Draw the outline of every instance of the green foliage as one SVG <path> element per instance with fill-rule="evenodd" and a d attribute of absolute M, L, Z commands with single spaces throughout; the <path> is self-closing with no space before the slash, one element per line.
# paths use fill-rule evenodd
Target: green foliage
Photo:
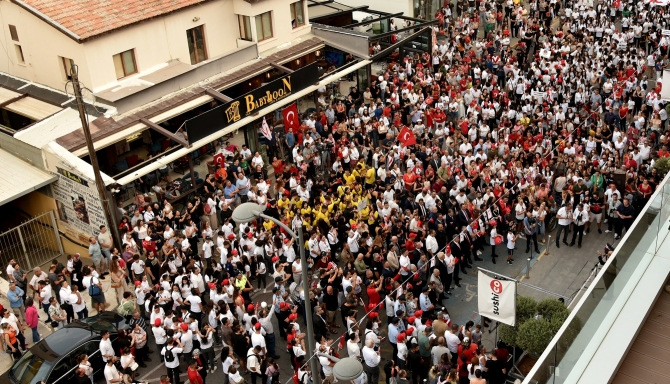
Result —
<path fill-rule="evenodd" d="M 658 171 L 661 176 L 665 176 L 670 170 L 670 158 L 664 157 L 657 159 L 654 164 L 654 168 L 658 169 Z"/>
<path fill-rule="evenodd" d="M 532 354 L 541 354 L 569 315 L 569 311 L 562 302 L 555 299 L 545 299 L 538 303 L 532 297 L 519 296 L 517 299 L 516 325 L 514 327 L 504 324 L 500 324 L 498 331 L 498 335 L 500 339 L 510 346 L 519 347 Z M 575 337 L 578 332 L 572 332 L 571 339 Z"/>
<path fill-rule="evenodd" d="M 558 321 L 562 323 L 569 315 L 569 311 L 563 303 L 555 299 L 546 299 L 538 303 L 537 308 L 537 313 L 541 316 L 549 321 Z"/>
<path fill-rule="evenodd" d="M 512 346 L 517 346 L 517 340 L 516 342 L 517 337 L 518 327 L 516 326 L 513 327 L 504 323 L 500 323 L 498 330 L 498 337 L 506 344 Z"/>
<path fill-rule="evenodd" d="M 537 307 L 538 303 L 533 298 L 529 297 L 522 296 L 518 296 L 517 299 L 516 320 L 517 326 L 522 324 L 536 315 L 537 311 Z"/>
<path fill-rule="evenodd" d="M 521 325 L 518 330 L 516 340 L 519 347 L 529 353 L 537 355 L 542 354 L 555 334 L 554 327 L 551 322 L 543 318 L 529 320 Z"/>

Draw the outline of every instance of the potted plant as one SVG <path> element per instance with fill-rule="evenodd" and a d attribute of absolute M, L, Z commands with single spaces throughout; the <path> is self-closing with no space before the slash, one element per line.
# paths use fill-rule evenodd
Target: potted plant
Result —
<path fill-rule="evenodd" d="M 670 158 L 666 157 L 662 157 L 655 160 L 653 167 L 657 169 L 658 169 L 658 173 L 663 177 L 670 171 Z"/>
<path fill-rule="evenodd" d="M 501 323 L 498 330 L 500 339 L 510 346 L 522 349 L 523 353 L 516 364 L 517 371 L 523 376 L 527 375 L 530 370 L 556 334 L 570 313 L 562 301 L 554 299 L 547 299 L 537 302 L 530 297 L 518 296 L 517 301 L 517 312 L 516 323 L 514 327 Z"/>

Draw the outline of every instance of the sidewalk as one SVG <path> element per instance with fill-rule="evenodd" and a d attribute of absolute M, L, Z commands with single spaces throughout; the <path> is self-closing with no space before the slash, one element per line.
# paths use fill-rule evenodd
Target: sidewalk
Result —
<path fill-rule="evenodd" d="M 115 310 L 117 303 L 115 290 L 110 288 L 111 283 L 109 278 L 101 280 L 108 305 L 107 310 Z M 40 318 L 38 330 L 42 338 L 46 338 L 52 333 L 52 329 L 50 325 L 46 323 L 46 315 L 43 310 L 38 308 L 38 314 Z M 0 375 L 10 369 L 14 362 L 12 356 L 4 350 L 0 352 Z M 0 303 L 5 308 L 10 308 L 9 302 L 6 296 L 9 284 L 5 279 L 0 278 Z M 32 337 L 32 331 L 27 326 L 23 332 L 26 339 L 26 345 L 28 349 L 33 346 Z M 86 301 L 89 312 L 89 317 L 97 314 L 97 311 L 91 308 L 90 302 L 90 298 L 87 292 L 82 292 L 82 296 Z M 29 276 L 33 275 L 30 272 Z"/>

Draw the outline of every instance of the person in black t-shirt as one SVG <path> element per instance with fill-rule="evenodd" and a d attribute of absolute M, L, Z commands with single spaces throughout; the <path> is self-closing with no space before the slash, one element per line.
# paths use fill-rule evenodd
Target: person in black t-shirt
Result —
<path fill-rule="evenodd" d="M 334 332 L 333 327 L 340 328 L 336 323 L 335 318 L 339 304 L 338 303 L 338 290 L 332 285 L 328 285 L 323 295 L 323 301 L 326 311 L 326 317 L 329 331 Z"/>

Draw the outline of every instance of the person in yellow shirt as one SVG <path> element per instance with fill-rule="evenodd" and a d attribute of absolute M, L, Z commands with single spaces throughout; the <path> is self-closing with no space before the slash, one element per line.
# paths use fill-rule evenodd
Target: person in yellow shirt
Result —
<path fill-rule="evenodd" d="M 292 205 L 297 209 L 301 209 L 303 204 L 303 201 L 299 196 L 295 195 L 291 200 Z"/>
<path fill-rule="evenodd" d="M 344 182 L 345 180 L 346 185 L 353 185 L 356 181 L 356 176 L 349 171 L 350 170 L 346 170 L 343 176 Z"/>
<path fill-rule="evenodd" d="M 307 216 L 311 214 L 312 213 L 312 209 L 309 205 L 305 205 L 300 211 L 303 216 Z"/>
<path fill-rule="evenodd" d="M 277 203 L 278 208 L 281 209 L 288 207 L 290 207 L 290 205 L 291 203 L 289 198 L 288 195 L 284 194 L 280 200 Z"/>
<path fill-rule="evenodd" d="M 370 167 L 366 172 L 365 181 L 366 185 L 366 189 L 370 189 L 375 187 L 374 186 L 376 179 L 376 172 L 374 168 Z"/>
<path fill-rule="evenodd" d="M 526 115 L 528 114 L 524 112 L 523 115 L 523 117 L 519 120 L 520 124 L 527 128 L 530 123 L 530 118 Z"/>

